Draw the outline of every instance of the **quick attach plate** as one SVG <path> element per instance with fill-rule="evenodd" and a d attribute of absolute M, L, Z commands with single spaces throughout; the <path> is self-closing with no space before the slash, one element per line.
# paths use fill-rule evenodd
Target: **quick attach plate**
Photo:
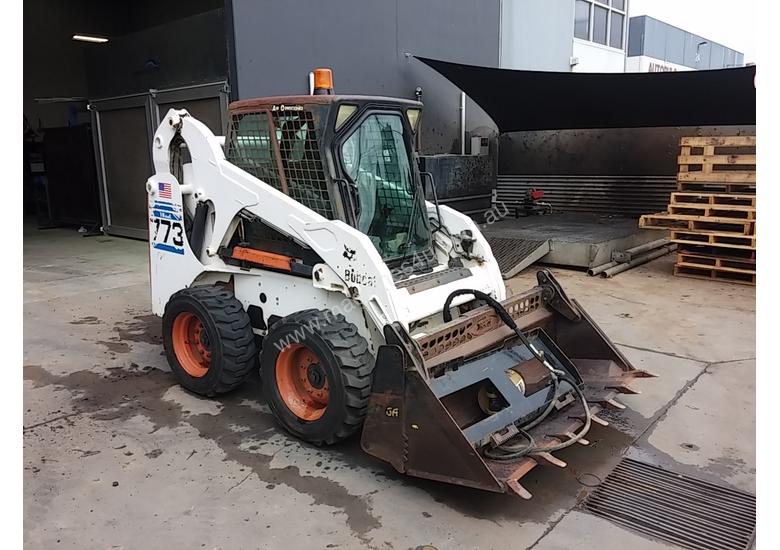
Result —
<path fill-rule="evenodd" d="M 458 399 L 457 393 L 470 388 L 475 389 L 489 381 L 507 404 L 504 408 L 477 421 L 461 427 L 465 436 L 472 445 L 479 445 L 489 440 L 492 435 L 506 430 L 508 426 L 524 422 L 547 405 L 550 391 L 549 377 L 526 381 L 526 394 L 522 393 L 512 382 L 507 374 L 507 370 L 532 362 L 538 365 L 537 371 L 546 368 L 538 363 L 532 353 L 517 337 L 508 341 L 502 349 L 482 354 L 463 362 L 454 362 L 447 366 L 443 374 L 430 380 L 431 390 L 445 405 L 454 419 L 469 418 L 469 412 L 462 409 L 473 407 L 475 398 Z M 553 367 L 567 372 L 581 385 L 582 379 L 573 364 L 542 329 L 529 333 L 529 340 Z M 567 382 L 561 381 L 556 399 L 565 399 L 574 390 Z"/>

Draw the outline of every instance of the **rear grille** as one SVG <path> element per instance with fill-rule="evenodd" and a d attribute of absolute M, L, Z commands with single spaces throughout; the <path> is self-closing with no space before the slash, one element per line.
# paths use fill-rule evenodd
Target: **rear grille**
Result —
<path fill-rule="evenodd" d="M 701 480 L 672 472 L 656 466 L 626 458 L 614 469 L 606 479 L 586 500 L 585 507 L 591 513 L 609 520 L 615 523 L 692 550 L 746 550 L 753 543 L 755 532 L 755 496 L 738 490 L 723 487 Z"/>

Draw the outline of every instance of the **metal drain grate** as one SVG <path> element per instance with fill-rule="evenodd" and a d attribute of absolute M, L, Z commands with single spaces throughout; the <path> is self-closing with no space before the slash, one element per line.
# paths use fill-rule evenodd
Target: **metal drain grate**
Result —
<path fill-rule="evenodd" d="M 486 237 L 499 266 L 503 279 L 509 279 L 524 269 L 550 252 L 550 245 L 548 240 L 540 241 L 518 238 Z"/>
<path fill-rule="evenodd" d="M 618 524 L 672 543 L 694 550 L 745 550 L 753 543 L 755 531 L 756 496 L 672 472 L 652 465 L 626 458 L 613 470 L 605 480 L 586 500 L 585 508 L 592 513 Z"/>

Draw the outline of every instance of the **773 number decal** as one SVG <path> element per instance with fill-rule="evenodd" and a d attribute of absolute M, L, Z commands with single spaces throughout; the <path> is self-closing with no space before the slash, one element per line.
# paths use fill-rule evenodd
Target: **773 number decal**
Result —
<path fill-rule="evenodd" d="M 183 229 L 182 224 L 178 221 L 173 221 L 165 219 L 156 218 L 154 219 L 155 227 L 155 234 L 154 239 L 155 243 L 168 243 L 170 241 L 174 246 L 183 247 Z M 164 236 L 161 232 L 161 228 L 164 232 Z"/>
<path fill-rule="evenodd" d="M 184 240 L 185 236 L 184 229 L 182 222 L 183 218 L 181 206 L 172 202 L 154 201 L 151 206 L 150 229 L 152 245 L 157 250 L 179 254 L 184 254 Z"/>

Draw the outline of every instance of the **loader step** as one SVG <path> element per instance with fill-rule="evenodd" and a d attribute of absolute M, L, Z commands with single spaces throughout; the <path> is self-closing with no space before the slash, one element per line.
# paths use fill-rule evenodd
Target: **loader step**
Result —
<path fill-rule="evenodd" d="M 449 268 L 444 270 L 415 277 L 400 281 L 395 284 L 396 288 L 406 288 L 409 294 L 413 294 L 450 283 L 458 280 L 470 277 L 472 274 L 471 270 L 467 268 Z"/>

